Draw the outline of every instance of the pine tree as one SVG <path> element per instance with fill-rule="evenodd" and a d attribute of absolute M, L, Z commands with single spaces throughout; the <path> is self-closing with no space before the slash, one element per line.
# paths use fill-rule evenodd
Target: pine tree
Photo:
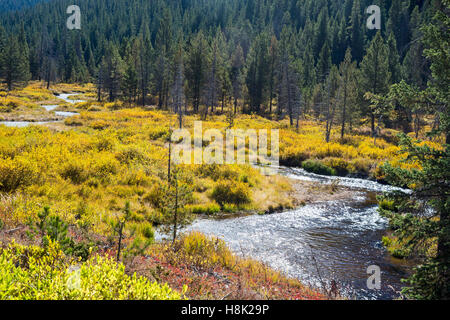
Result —
<path fill-rule="evenodd" d="M 218 93 L 218 97 L 220 100 L 221 107 L 221 111 L 223 114 L 226 102 L 231 95 L 231 93 L 230 64 L 228 50 L 226 41 L 224 35 L 219 28 L 216 33 L 216 37 L 213 41 L 217 49 L 217 71 Z"/>
<path fill-rule="evenodd" d="M 231 79 L 233 95 L 234 103 L 234 114 L 237 114 L 238 100 L 242 98 L 243 75 L 244 60 L 242 46 L 238 45 L 232 56 L 232 62 L 230 75 Z"/>
<path fill-rule="evenodd" d="M 4 76 L 4 69 L 3 65 L 5 62 L 5 58 L 7 46 L 7 40 L 6 33 L 3 27 L 0 24 L 0 82 Z"/>
<path fill-rule="evenodd" d="M 398 47 L 403 50 L 405 46 L 409 41 L 408 26 L 409 28 L 408 10 L 408 6 L 405 5 L 405 1 L 399 0 L 393 0 L 389 12 L 389 19 L 387 25 L 387 34 L 393 33 L 395 37 Z"/>
<path fill-rule="evenodd" d="M 356 63 L 352 62 L 351 51 L 352 50 L 348 49 L 345 56 L 344 61 L 340 65 L 339 69 L 340 77 L 340 91 L 341 95 L 340 99 L 341 115 L 341 139 L 345 138 L 344 137 L 345 131 L 347 121 L 350 114 L 349 110 L 351 106 L 356 104 L 355 98 L 356 86 Z"/>
<path fill-rule="evenodd" d="M 131 56 L 127 56 L 125 63 L 125 69 L 121 85 L 122 85 L 122 91 L 127 98 L 130 104 L 135 99 L 137 95 L 138 83 L 138 77 L 135 64 Z"/>
<path fill-rule="evenodd" d="M 209 64 L 209 70 L 207 71 L 206 82 L 204 90 L 204 100 L 206 109 L 203 116 L 205 117 L 208 113 L 208 109 L 211 109 L 211 113 L 214 113 L 214 109 L 217 104 L 218 100 L 218 89 L 219 85 L 218 80 L 218 59 L 217 44 L 213 42 L 212 47 L 211 60 Z"/>
<path fill-rule="evenodd" d="M 328 21 L 329 19 L 327 7 L 324 7 L 321 11 L 319 15 L 316 27 L 314 38 L 314 57 L 318 57 L 320 53 L 323 49 L 324 44 L 328 41 Z"/>
<path fill-rule="evenodd" d="M 102 81 L 103 87 L 107 92 L 109 96 L 109 101 L 115 101 L 119 93 L 119 92 L 123 78 L 123 62 L 116 46 L 110 43 L 107 47 L 103 60 L 101 69 L 102 71 Z"/>
<path fill-rule="evenodd" d="M 450 21 L 450 1 L 442 0 L 434 18 L 431 24 L 423 28 L 425 36 L 423 41 L 426 47 L 425 54 L 431 62 L 432 80 L 428 89 L 420 92 L 400 91 L 397 98 L 406 99 L 421 97 L 424 103 L 435 105 L 440 116 L 440 128 L 429 134 L 446 137 L 443 149 L 437 149 L 424 145 L 417 145 L 408 137 L 404 135 L 401 142 L 404 150 L 408 155 L 407 162 L 415 162 L 419 164 L 421 169 L 406 169 L 394 168 L 387 164 L 383 167 L 389 182 L 414 187 L 413 195 L 395 194 L 387 196 L 395 200 L 393 208 L 385 208 L 380 211 L 389 218 L 396 227 L 396 234 L 404 244 L 416 254 L 421 254 L 428 249 L 431 243 L 437 240 L 437 250 L 436 255 L 426 258 L 422 264 L 415 268 L 415 272 L 408 280 L 409 286 L 402 290 L 410 299 L 450 300 L 450 148 L 450 134 L 449 85 L 450 77 L 448 72 L 450 59 L 449 50 L 443 43 L 449 43 L 450 39 L 448 28 Z"/>
<path fill-rule="evenodd" d="M 162 106 L 167 107 L 168 101 L 170 83 L 172 78 L 170 61 L 172 61 L 173 49 L 172 17 L 171 12 L 166 8 L 160 21 L 159 28 L 156 35 L 155 45 L 157 57 L 155 65 L 156 67 L 154 71 L 154 78 L 156 82 L 156 89 L 158 97 L 158 106 L 161 110 Z"/>
<path fill-rule="evenodd" d="M 350 22 L 349 34 L 349 38 L 352 56 L 358 63 L 362 60 L 364 52 L 364 38 L 362 30 L 362 21 L 360 0 L 354 0 L 353 4 Z"/>
<path fill-rule="evenodd" d="M 409 44 L 409 49 L 407 52 L 403 62 L 403 77 L 407 82 L 408 84 L 416 86 L 422 89 L 425 89 L 429 78 L 428 63 L 423 54 L 423 44 L 421 40 L 423 36 L 420 26 L 421 26 L 420 19 L 419 9 L 416 5 L 411 15 L 411 24 L 410 22 L 412 40 Z"/>
<path fill-rule="evenodd" d="M 276 37 L 272 35 L 269 51 L 269 64 L 270 62 L 269 69 L 269 112 L 272 113 L 275 87 L 275 74 L 278 57 L 278 42 Z M 284 28 L 282 32 L 285 30 Z"/>
<path fill-rule="evenodd" d="M 301 102 L 301 95 L 300 90 L 298 85 L 299 79 L 298 73 L 294 69 L 290 58 L 287 52 L 283 52 L 281 57 L 279 69 L 278 92 L 278 101 L 279 115 L 281 112 L 281 110 L 285 110 L 288 114 L 291 127 L 294 123 L 294 119 L 298 119 L 300 114 Z M 297 125 L 298 127 L 298 120 Z"/>
<path fill-rule="evenodd" d="M 340 77 L 339 72 L 336 66 L 332 66 L 331 70 L 325 83 L 324 84 L 324 89 L 326 97 L 325 100 L 325 112 L 326 122 L 325 139 L 328 144 L 330 141 L 332 128 L 334 123 L 337 107 L 340 103 L 339 98 L 340 100 L 339 87 Z"/>
<path fill-rule="evenodd" d="M 183 125 L 183 108 L 185 99 L 184 90 L 184 81 L 183 58 L 183 54 L 181 50 L 181 46 L 180 44 L 177 55 L 176 62 L 175 78 L 172 86 L 171 93 L 173 112 L 178 115 L 179 127 L 181 129 Z"/>
<path fill-rule="evenodd" d="M 291 31 L 286 25 L 282 31 L 280 42 L 280 49 L 279 47 L 280 55 L 279 64 L 277 69 L 278 81 L 278 103 L 277 103 L 279 115 L 283 113 L 283 109 L 288 114 L 291 127 L 294 123 L 294 120 L 299 118 L 301 103 L 301 97 L 299 85 L 299 76 L 294 67 L 292 55 L 292 39 L 293 39 Z M 297 125 L 298 127 L 298 120 Z"/>
<path fill-rule="evenodd" d="M 378 95 L 387 94 L 390 75 L 389 70 L 388 49 L 382 37 L 380 32 L 378 32 L 374 39 L 373 39 L 361 64 L 361 79 L 360 79 L 362 88 L 367 92 Z M 371 119 L 371 125 L 372 135 L 375 136 L 375 120 L 376 112 L 370 107 L 368 111 Z"/>
<path fill-rule="evenodd" d="M 392 84 L 398 83 L 401 79 L 401 70 L 400 59 L 397 48 L 396 40 L 392 32 L 390 34 L 387 41 L 388 51 L 388 53 L 389 71 L 391 75 L 390 82 Z"/>
<path fill-rule="evenodd" d="M 207 44 L 202 32 L 199 32 L 191 41 L 188 47 L 187 53 L 186 68 L 186 78 L 188 82 L 188 94 L 193 106 L 194 111 L 196 114 L 199 110 L 200 103 L 206 76 L 206 66 L 207 64 L 205 52 Z"/>
<path fill-rule="evenodd" d="M 1 57 L 0 66 L 1 70 L 0 71 L 1 76 L 6 84 L 9 91 L 10 91 L 17 85 L 25 83 L 30 79 L 29 64 L 28 56 L 23 44 L 20 44 L 17 37 L 10 36 L 7 41 L 7 46 L 3 49 L 3 53 Z"/>
<path fill-rule="evenodd" d="M 332 66 L 331 60 L 331 56 L 330 45 L 329 47 L 328 41 L 326 41 L 320 53 L 317 65 L 317 82 L 321 82 L 325 80 L 328 75 Z"/>
<path fill-rule="evenodd" d="M 248 69 L 246 81 L 248 92 L 248 102 L 249 108 L 248 112 L 252 112 L 261 113 L 263 105 L 267 102 L 268 94 L 269 54 L 269 41 L 267 33 L 261 33 L 255 40 L 250 51 L 248 61 Z"/>
<path fill-rule="evenodd" d="M 138 80 L 141 99 L 141 105 L 145 106 L 146 102 L 146 98 L 149 91 L 149 87 L 152 79 L 151 78 L 154 59 L 153 58 L 153 49 L 150 38 L 149 30 L 147 25 L 144 25 L 141 29 L 140 33 L 136 41 L 135 45 L 137 52 L 136 60 L 137 70 L 137 76 Z"/>

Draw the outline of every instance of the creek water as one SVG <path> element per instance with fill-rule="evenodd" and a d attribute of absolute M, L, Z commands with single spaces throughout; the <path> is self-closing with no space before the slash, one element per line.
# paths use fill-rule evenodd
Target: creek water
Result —
<path fill-rule="evenodd" d="M 64 120 L 58 120 L 56 121 L 40 121 L 36 122 L 30 121 L 0 121 L 0 125 L 4 125 L 8 127 L 15 127 L 20 128 L 29 126 L 34 125 L 43 125 L 47 124 L 52 123 L 62 122 Z M 56 105 L 41 105 L 45 110 L 51 112 L 52 110 L 56 116 L 65 118 L 77 115 L 79 114 L 75 112 L 57 111 L 53 111 L 60 106 Z M 71 97 L 79 94 L 77 93 L 73 93 L 69 94 L 62 94 L 55 96 L 60 99 L 61 99 L 70 104 L 76 104 L 74 103 L 84 102 L 84 100 L 73 100 L 69 97 Z"/>
<path fill-rule="evenodd" d="M 298 278 L 305 284 L 321 289 L 324 284 L 329 288 L 331 281 L 335 281 L 341 294 L 351 299 L 393 299 L 399 296 L 398 292 L 402 286 L 400 279 L 407 277 L 410 267 L 407 262 L 390 257 L 380 241 L 388 228 L 388 221 L 380 216 L 377 210 L 375 197 L 378 193 L 399 189 L 393 187 L 362 179 L 329 177 L 312 174 L 300 169 L 280 168 L 280 173 L 291 178 L 325 184 L 334 183 L 351 189 L 353 193 L 352 200 L 316 203 L 282 213 L 267 215 L 255 215 L 223 219 L 198 219 L 184 231 L 198 231 L 222 238 L 235 253 L 262 261 L 289 276 Z M 366 271 L 371 264 L 381 268 L 381 290 L 369 290 L 366 284 L 370 275 Z"/>

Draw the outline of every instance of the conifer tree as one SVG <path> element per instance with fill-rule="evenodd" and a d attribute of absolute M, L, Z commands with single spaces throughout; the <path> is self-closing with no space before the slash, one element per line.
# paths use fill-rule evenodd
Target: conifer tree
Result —
<path fill-rule="evenodd" d="M 450 0 L 441 0 L 432 23 L 423 28 L 425 36 L 423 40 L 426 47 L 425 54 L 431 62 L 432 80 L 428 89 L 424 91 L 399 90 L 396 98 L 403 99 L 412 99 L 417 101 L 418 97 L 425 103 L 435 105 L 437 112 L 440 116 L 440 127 L 429 134 L 436 136 L 445 136 L 445 143 L 441 150 L 424 145 L 417 145 L 408 136 L 404 135 L 401 142 L 403 149 L 408 155 L 407 162 L 418 162 L 421 169 L 405 169 L 395 168 L 387 164 L 383 167 L 389 182 L 404 185 L 413 186 L 413 195 L 397 194 L 392 194 L 387 197 L 395 201 L 393 206 L 381 209 L 382 214 L 388 217 L 396 229 L 396 234 L 414 254 L 422 255 L 428 250 L 430 243 L 437 242 L 436 254 L 425 258 L 422 264 L 415 268 L 415 272 L 408 280 L 409 286 L 402 290 L 411 299 L 434 299 L 450 300 L 450 144 L 450 134 L 449 85 L 450 77 L 448 72 L 450 59 L 448 48 L 441 44 L 450 42 L 448 28 L 450 21 Z"/>
<path fill-rule="evenodd" d="M 208 113 L 209 108 L 213 114 L 214 113 L 214 109 L 217 104 L 218 100 L 218 89 L 219 85 L 218 72 L 218 51 L 217 44 L 213 42 L 212 46 L 211 59 L 207 73 L 205 86 L 204 91 L 204 100 L 206 109 L 204 114 L 205 118 Z"/>
<path fill-rule="evenodd" d="M 207 63 L 206 58 L 205 51 L 207 48 L 207 44 L 202 32 L 199 32 L 190 42 L 187 52 L 186 67 L 186 78 L 188 82 L 188 94 L 193 106 L 193 110 L 196 114 L 199 110 L 199 108 L 206 77 L 206 67 Z"/>
<path fill-rule="evenodd" d="M 340 99 L 341 117 L 341 139 L 343 139 L 345 132 L 346 124 L 350 115 L 349 109 L 356 104 L 355 98 L 356 88 L 356 63 L 352 62 L 351 51 L 352 50 L 348 49 L 345 56 L 344 61 L 340 65 L 339 69 L 340 77 L 340 91 L 341 95 Z"/>
<path fill-rule="evenodd" d="M 184 79 L 183 54 L 181 50 L 181 44 L 179 47 L 176 59 L 175 68 L 175 76 L 171 91 L 171 96 L 172 102 L 173 112 L 178 115 L 179 128 L 181 129 L 183 125 L 183 107 L 185 102 L 184 87 Z"/>
<path fill-rule="evenodd" d="M 360 0 L 354 0 L 353 4 L 350 22 L 349 34 L 349 38 L 351 50 L 352 57 L 359 63 L 362 59 L 364 54 L 364 38 L 362 30 L 362 24 L 361 7 Z"/>
<path fill-rule="evenodd" d="M 392 84 L 398 83 L 401 79 L 401 70 L 400 59 L 397 48 L 396 40 L 393 34 L 394 33 L 390 33 L 387 42 L 388 49 L 388 53 L 389 71 L 391 75 L 390 82 Z"/>
<path fill-rule="evenodd" d="M 107 47 L 103 60 L 101 69 L 102 71 L 102 80 L 103 88 L 107 91 L 109 98 L 109 102 L 115 101 L 118 95 L 121 88 L 121 84 L 123 79 L 123 61 L 119 53 L 117 48 L 114 44 L 110 43 Z"/>
<path fill-rule="evenodd" d="M 142 27 L 139 35 L 135 42 L 135 46 L 137 51 L 136 64 L 138 83 L 140 94 L 141 105 L 145 106 L 146 102 L 146 98 L 149 91 L 150 84 L 152 79 L 152 72 L 154 60 L 153 53 L 153 49 L 150 38 L 149 30 L 147 25 L 142 26 Z"/>
<path fill-rule="evenodd" d="M 0 63 L 0 73 L 6 84 L 9 91 L 10 91 L 17 85 L 25 83 L 30 79 L 29 62 L 27 52 L 24 48 L 25 46 L 20 44 L 18 38 L 14 36 L 10 36 L 7 41 L 7 44 L 3 50 Z"/>
<path fill-rule="evenodd" d="M 322 83 L 329 73 L 332 65 L 331 60 L 331 54 L 330 47 L 328 41 L 326 41 L 320 53 L 317 65 L 317 81 Z"/>
<path fill-rule="evenodd" d="M 155 46 L 157 56 L 156 60 L 154 73 L 155 87 L 158 97 L 158 106 L 161 110 L 162 106 L 167 107 L 168 102 L 170 85 L 172 80 L 171 67 L 170 63 L 171 63 L 173 56 L 173 44 L 172 21 L 171 11 L 166 8 L 163 12 L 163 15 L 160 19 L 159 27 L 156 35 Z"/>
<path fill-rule="evenodd" d="M 238 99 L 241 99 L 242 97 L 243 75 L 244 61 L 242 46 L 238 45 L 232 56 L 232 62 L 230 75 L 231 79 L 233 95 L 234 103 L 234 114 L 237 114 Z"/>
<path fill-rule="evenodd" d="M 374 39 L 373 39 L 361 64 L 361 73 L 360 80 L 363 91 L 378 95 L 387 94 L 390 75 L 389 70 L 388 49 L 382 37 L 380 32 L 378 32 Z M 375 133 L 375 120 L 376 112 L 371 107 L 367 112 L 370 117 L 372 134 L 374 137 Z"/>
<path fill-rule="evenodd" d="M 268 70 L 269 62 L 268 64 L 269 56 L 269 40 L 266 32 L 262 32 L 255 40 L 250 51 L 248 61 L 248 70 L 247 72 L 246 83 L 248 91 L 248 102 L 249 108 L 247 112 L 252 112 L 261 113 L 263 105 L 267 102 L 268 96 Z"/>

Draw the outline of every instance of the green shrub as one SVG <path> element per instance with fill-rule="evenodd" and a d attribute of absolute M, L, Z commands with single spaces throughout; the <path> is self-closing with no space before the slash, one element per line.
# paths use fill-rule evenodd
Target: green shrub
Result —
<path fill-rule="evenodd" d="M 399 242 L 397 238 L 392 238 L 385 236 L 382 237 L 382 242 L 384 246 L 385 246 L 389 253 L 391 255 L 396 258 L 400 259 L 404 259 L 410 255 L 410 249 L 409 249 L 405 247 Z"/>
<path fill-rule="evenodd" d="M 384 198 L 379 201 L 379 207 L 384 210 L 393 211 L 395 210 L 395 202 L 396 201 L 392 200 L 385 198 Z"/>
<path fill-rule="evenodd" d="M 285 166 L 292 167 L 301 167 L 302 163 L 310 157 L 310 154 L 301 152 L 291 153 L 288 151 L 280 154 L 280 164 Z"/>
<path fill-rule="evenodd" d="M 303 170 L 304 168 L 306 171 L 318 174 L 325 175 L 330 175 L 328 176 L 336 175 L 337 173 L 335 169 L 331 168 L 324 164 L 316 160 L 307 160 L 302 163 Z"/>
<path fill-rule="evenodd" d="M 351 170 L 352 172 L 352 167 L 350 163 L 346 160 L 341 158 L 336 158 L 330 157 L 332 158 L 327 158 L 323 159 L 321 163 L 326 166 L 335 170 L 336 175 L 343 176 L 347 175 Z"/>

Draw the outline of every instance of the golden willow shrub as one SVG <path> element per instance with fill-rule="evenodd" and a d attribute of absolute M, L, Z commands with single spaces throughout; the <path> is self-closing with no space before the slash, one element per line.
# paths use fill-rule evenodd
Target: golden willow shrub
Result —
<path fill-rule="evenodd" d="M 8 193 L 13 192 L 20 188 L 28 186 L 36 182 L 38 176 L 37 169 L 37 165 L 22 158 L 13 160 L 8 158 L 6 159 L 1 159 L 0 164 L 0 192 L 6 192 Z"/>
<path fill-rule="evenodd" d="M 180 263 L 185 263 L 196 266 L 202 269 L 214 268 L 219 266 L 231 268 L 237 264 L 237 257 L 229 250 L 224 241 L 218 238 L 204 235 L 204 234 L 197 232 L 192 232 L 184 235 L 175 243 L 175 250 L 172 248 L 167 248 L 171 251 L 169 253 L 172 257 L 173 265 L 178 265 Z"/>
<path fill-rule="evenodd" d="M 219 180 L 213 189 L 210 197 L 214 200 L 223 208 L 225 204 L 231 204 L 235 205 L 240 206 L 251 203 L 251 191 L 248 185 L 242 182 L 231 181 L 223 180 Z"/>
<path fill-rule="evenodd" d="M 45 249 L 33 246 L 28 247 L 19 245 L 13 242 L 7 248 L 0 248 L 0 300 L 126 300 L 176 300 L 182 298 L 180 294 L 172 290 L 167 284 L 161 285 L 155 282 L 150 282 L 147 278 L 126 275 L 124 265 L 120 264 L 109 258 L 97 256 L 82 264 L 72 265 L 67 260 L 56 242 L 51 241 Z"/>

